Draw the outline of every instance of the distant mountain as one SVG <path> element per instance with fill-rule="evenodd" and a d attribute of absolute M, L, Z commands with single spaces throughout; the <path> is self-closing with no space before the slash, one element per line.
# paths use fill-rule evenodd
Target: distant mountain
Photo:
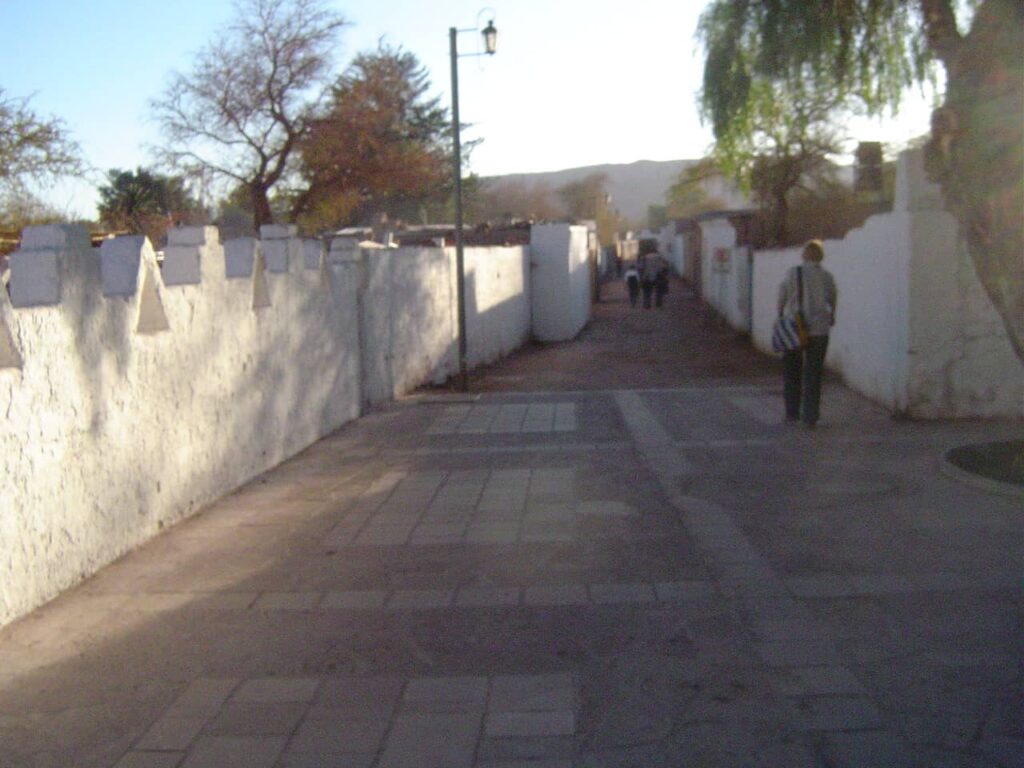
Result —
<path fill-rule="evenodd" d="M 684 169 L 695 164 L 696 160 L 649 161 L 643 160 L 632 163 L 596 165 L 549 172 L 510 174 L 500 176 L 484 177 L 483 182 L 516 181 L 531 186 L 538 183 L 546 184 L 553 190 L 596 173 L 607 174 L 608 181 L 606 189 L 612 198 L 611 205 L 629 219 L 646 220 L 649 205 L 664 205 L 667 191 L 675 182 Z"/>

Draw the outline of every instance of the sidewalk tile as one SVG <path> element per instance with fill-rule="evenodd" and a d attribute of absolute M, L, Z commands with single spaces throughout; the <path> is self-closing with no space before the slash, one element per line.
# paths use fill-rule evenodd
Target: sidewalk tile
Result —
<path fill-rule="evenodd" d="M 576 727 L 575 715 L 570 709 L 532 712 L 492 712 L 487 715 L 485 726 L 485 734 L 492 738 L 500 737 L 563 736 L 574 735 Z"/>
<path fill-rule="evenodd" d="M 125 754 L 112 768 L 176 768 L 184 756 L 182 752 L 154 752 L 134 751 Z"/>
<path fill-rule="evenodd" d="M 285 752 L 275 768 L 371 768 L 376 757 L 376 753 L 320 753 L 298 752 Z"/>
<path fill-rule="evenodd" d="M 361 590 L 357 591 L 339 591 L 327 592 L 321 602 L 321 610 L 373 609 L 383 607 L 388 594 L 386 590 Z"/>
<path fill-rule="evenodd" d="M 289 736 L 305 713 L 307 707 L 306 703 L 252 702 L 228 702 L 223 708 L 217 717 L 212 720 L 206 728 L 206 733 L 215 736 Z"/>
<path fill-rule="evenodd" d="M 504 607 L 518 605 L 520 598 L 521 588 L 517 587 L 463 587 L 457 591 L 455 603 L 458 607 Z"/>
<path fill-rule="evenodd" d="M 370 524 L 355 538 L 353 543 L 362 546 L 397 546 L 407 543 L 414 525 L 387 526 Z"/>
<path fill-rule="evenodd" d="M 177 718 L 191 718 L 208 719 L 214 716 L 238 685 L 240 681 L 232 678 L 199 678 L 191 683 L 186 689 L 174 702 L 164 715 Z"/>
<path fill-rule="evenodd" d="M 311 719 L 330 719 L 345 714 L 354 720 L 362 716 L 388 719 L 394 710 L 404 687 L 404 679 L 397 677 L 330 677 L 323 680 L 315 698 L 315 702 L 307 716 Z M 321 714 L 321 710 L 328 710 Z"/>
<path fill-rule="evenodd" d="M 655 585 L 657 600 L 665 602 L 708 599 L 714 595 L 714 589 L 712 583 L 708 581 L 679 581 L 675 582 L 660 582 Z"/>
<path fill-rule="evenodd" d="M 866 691 L 851 671 L 845 666 L 825 666 L 788 667 L 777 676 L 779 690 L 788 695 L 820 695 L 839 694 L 862 695 Z"/>
<path fill-rule="evenodd" d="M 481 677 L 462 676 L 462 677 L 419 678 L 409 680 L 400 704 L 400 715 L 415 713 L 481 713 L 484 708 L 487 695 L 487 678 Z"/>
<path fill-rule="evenodd" d="M 894 766 L 914 765 L 916 762 L 912 747 L 894 734 L 888 731 L 877 730 L 829 734 L 824 747 L 824 751 L 834 764 L 847 768 L 876 768 Z M 1016 757 L 1020 757 L 1024 752 L 1020 752 Z"/>
<path fill-rule="evenodd" d="M 320 681 L 314 678 L 266 677 L 248 680 L 241 685 L 233 697 L 234 702 L 312 702 Z"/>
<path fill-rule="evenodd" d="M 497 675 L 493 680 L 488 708 L 490 712 L 525 712 L 558 710 L 573 711 L 575 700 L 575 686 L 572 674 L 567 672 L 536 675 Z"/>
<path fill-rule="evenodd" d="M 600 604 L 646 603 L 655 601 L 655 593 L 652 585 L 639 583 L 618 583 L 614 584 L 589 584 L 589 591 L 592 602 Z"/>
<path fill-rule="evenodd" d="M 830 641 L 811 640 L 789 640 L 757 643 L 756 646 L 762 658 L 771 667 L 798 667 L 812 665 L 830 665 L 838 662 L 837 652 L 834 645 Z"/>
<path fill-rule="evenodd" d="M 480 741 L 477 752 L 478 765 L 487 765 L 507 763 L 517 767 L 522 765 L 534 768 L 534 764 L 546 767 L 548 761 L 570 761 L 577 752 L 576 736 L 520 736 L 518 737 L 506 737 L 484 738 Z M 632 764 L 627 768 L 634 768 Z"/>
<path fill-rule="evenodd" d="M 474 753 L 480 726 L 480 715 L 454 714 L 412 714 L 398 716 L 389 735 L 377 768 L 471 768 L 474 758 Z"/>
<path fill-rule="evenodd" d="M 454 597 L 454 590 L 395 590 L 385 605 L 390 609 L 427 609 L 444 608 L 451 605 Z"/>
<path fill-rule="evenodd" d="M 828 696 L 800 697 L 794 699 L 795 705 L 801 716 L 802 724 L 807 730 L 822 731 L 850 731 L 880 729 L 884 724 L 875 704 L 867 697 Z"/>
<path fill-rule="evenodd" d="M 165 715 L 155 722 L 135 745 L 135 749 L 145 751 L 185 751 L 200 733 L 207 722 L 207 718 L 187 718 L 173 717 Z"/>
<path fill-rule="evenodd" d="M 535 606 L 560 606 L 583 605 L 588 603 L 586 585 L 542 586 L 526 587 L 524 594 L 524 601 L 526 605 Z"/>
<path fill-rule="evenodd" d="M 305 720 L 289 743 L 288 752 L 324 754 L 344 753 L 364 754 L 378 751 L 388 727 L 388 720 L 384 718 L 374 719 L 333 719 L 320 718 Z"/>
<path fill-rule="evenodd" d="M 201 737 L 180 768 L 272 768 L 283 750 L 286 739 L 275 737 Z"/>
<path fill-rule="evenodd" d="M 783 578 L 785 586 L 795 595 L 802 598 L 836 598 L 852 596 L 858 593 L 853 585 L 843 576 L 836 574 L 820 574 L 815 576 L 795 577 Z"/>
<path fill-rule="evenodd" d="M 634 518 L 639 516 L 638 510 L 630 504 L 616 501 L 585 501 L 576 503 L 574 512 L 578 515 L 598 517 L 629 518 Z"/>
<path fill-rule="evenodd" d="M 306 611 L 315 609 L 320 601 L 322 595 L 317 592 L 265 592 L 258 597 L 252 608 L 256 610 L 273 610 Z"/>
<path fill-rule="evenodd" d="M 519 528 L 518 524 L 483 523 L 470 526 L 465 536 L 465 543 L 470 544 L 513 544 L 517 542 L 519 537 Z"/>

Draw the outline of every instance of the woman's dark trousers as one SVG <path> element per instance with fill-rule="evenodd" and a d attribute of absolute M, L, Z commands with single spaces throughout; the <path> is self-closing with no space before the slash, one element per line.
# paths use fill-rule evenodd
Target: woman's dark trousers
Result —
<path fill-rule="evenodd" d="M 643 294 L 643 306 L 646 308 L 651 308 L 651 300 L 654 287 L 654 283 L 650 281 L 643 281 L 641 285 Z"/>
<path fill-rule="evenodd" d="M 821 385 L 825 358 L 829 340 L 827 336 L 809 336 L 807 347 L 802 351 L 787 352 L 783 355 L 784 395 L 787 419 L 794 420 L 802 418 L 805 423 L 812 426 L 817 423 L 820 413 Z"/>

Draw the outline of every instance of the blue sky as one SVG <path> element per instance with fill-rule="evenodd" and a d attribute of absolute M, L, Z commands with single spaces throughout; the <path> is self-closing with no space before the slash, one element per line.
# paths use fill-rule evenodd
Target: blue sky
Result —
<path fill-rule="evenodd" d="M 499 31 L 499 53 L 493 57 L 460 59 L 460 116 L 471 125 L 464 139 L 484 139 L 473 155 L 470 170 L 483 175 L 551 170 L 595 164 L 699 157 L 707 151 L 712 137 L 696 116 L 695 94 L 700 82 L 702 59 L 694 41 L 695 24 L 705 0 L 518 0 L 486 6 L 463 0 L 331 0 L 333 4 L 352 24 L 340 34 L 335 68 L 340 72 L 356 53 L 376 47 L 379 38 L 413 52 L 429 70 L 435 92 L 449 102 L 448 28 L 483 26 L 492 16 Z M 172 70 L 188 71 L 194 53 L 217 34 L 233 14 L 231 0 L 180 0 L 170 3 L 135 0 L 0 0 L 0 27 L 5 33 L 0 52 L 0 84 L 11 97 L 31 96 L 36 112 L 62 117 L 95 169 L 128 168 L 151 162 L 147 146 L 160 142 L 159 128 L 152 122 L 149 102 L 162 91 Z M 927 110 L 912 101 L 898 120 L 862 122 L 857 127 L 858 138 L 900 142 L 928 130 Z M 47 198 L 67 213 L 93 217 L 97 195 L 90 185 L 77 182 L 48 191 Z M 460 51 L 471 52 L 478 46 L 476 32 L 459 35 Z"/>

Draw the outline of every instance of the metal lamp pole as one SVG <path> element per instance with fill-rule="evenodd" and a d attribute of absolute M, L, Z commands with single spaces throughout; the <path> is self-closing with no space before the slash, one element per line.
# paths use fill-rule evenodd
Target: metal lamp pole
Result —
<path fill-rule="evenodd" d="M 459 370 L 458 375 L 458 389 L 464 392 L 468 391 L 464 253 L 464 223 L 462 197 L 460 120 L 459 115 L 458 86 L 458 63 L 457 36 L 460 31 L 476 31 L 474 30 L 460 30 L 452 26 L 449 31 L 451 67 L 454 204 L 457 283 L 458 351 Z M 484 38 L 486 55 L 493 55 L 496 50 L 496 30 L 492 20 L 481 33 Z M 466 54 L 466 56 L 475 56 L 481 54 Z"/>

